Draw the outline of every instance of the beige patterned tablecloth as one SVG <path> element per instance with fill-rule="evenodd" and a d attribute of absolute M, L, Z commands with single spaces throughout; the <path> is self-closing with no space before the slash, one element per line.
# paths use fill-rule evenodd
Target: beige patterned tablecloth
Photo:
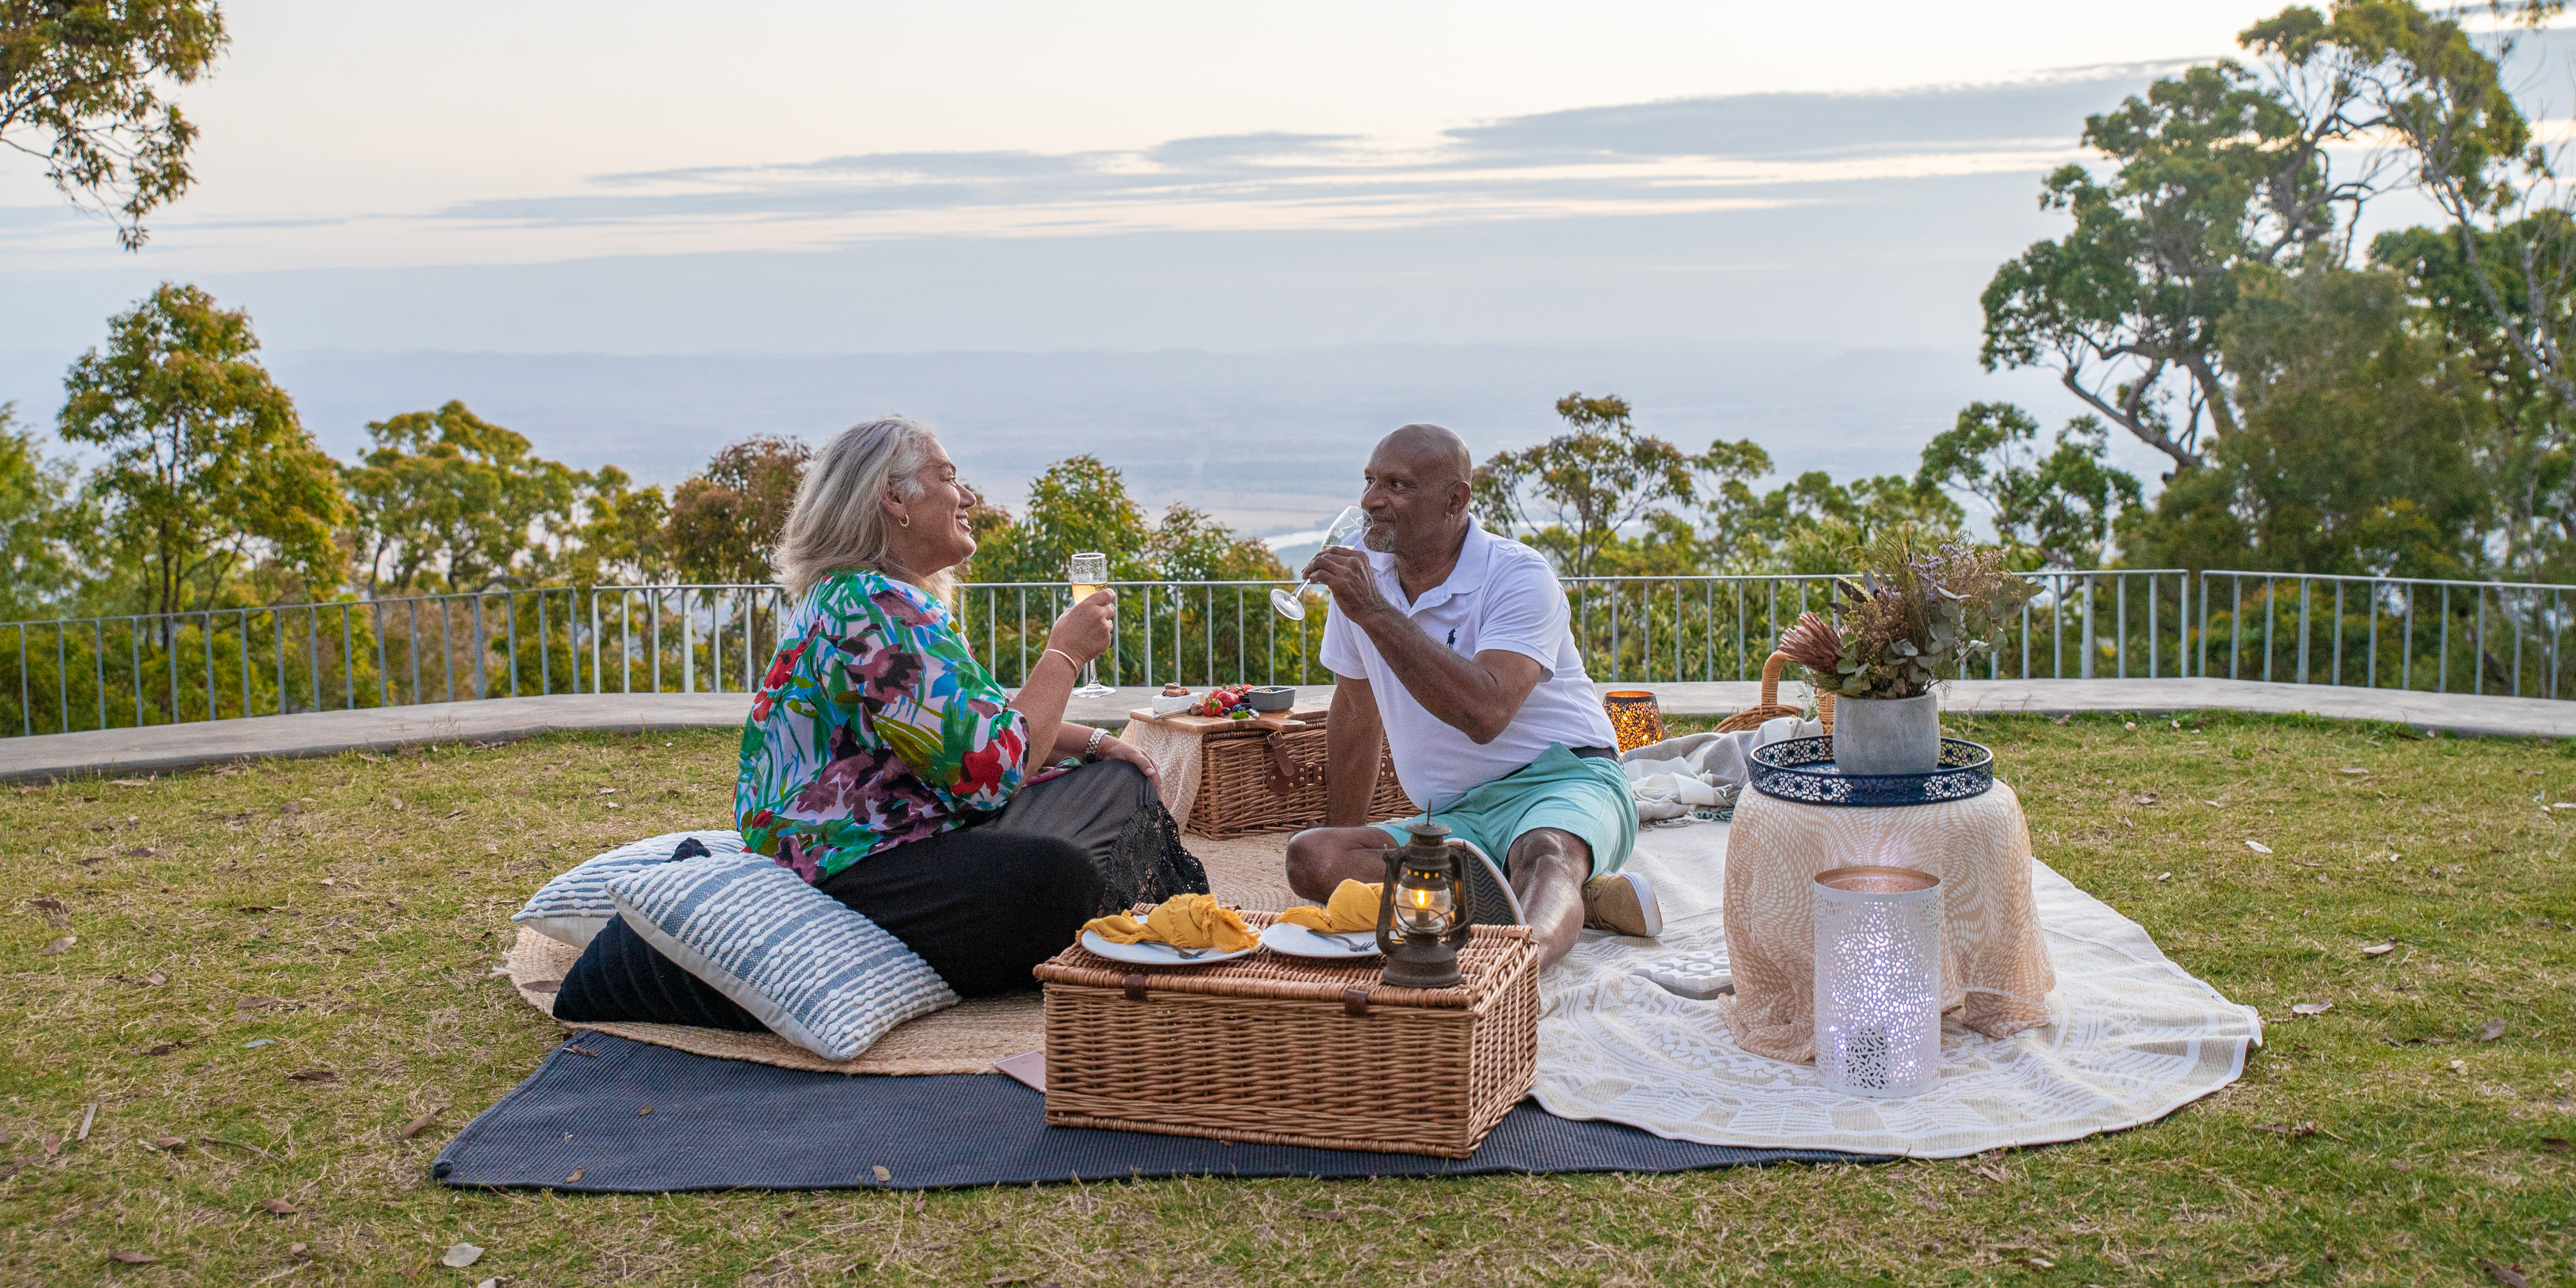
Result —
<path fill-rule="evenodd" d="M 2000 781 L 1979 797 L 1937 804 L 1865 808 L 1805 805 L 1747 791 L 1734 816 L 1723 898 L 1724 925 L 1736 994 L 1722 1010 L 1729 1028 L 1744 1049 L 1769 1058 L 1801 1063 L 1813 1060 L 1813 966 L 1812 877 L 1834 867 L 1876 864 L 1928 871 L 1940 877 L 1945 928 L 1942 968 L 1945 1008 L 1976 1033 L 1998 1038 L 2049 1022 L 2047 995 L 2056 982 L 2032 894 L 2032 849 L 2018 796 Z"/>
<path fill-rule="evenodd" d="M 1204 739 L 1198 735 L 1176 731 L 1164 725 L 1132 718 L 1117 736 L 1150 757 L 1158 767 L 1164 805 L 1185 832 L 1202 776 Z"/>

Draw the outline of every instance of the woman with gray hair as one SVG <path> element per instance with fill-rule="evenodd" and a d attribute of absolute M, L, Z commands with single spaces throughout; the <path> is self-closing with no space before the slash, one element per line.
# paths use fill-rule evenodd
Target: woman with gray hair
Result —
<path fill-rule="evenodd" d="M 746 842 L 906 942 L 963 997 L 1033 986 L 1030 968 L 1071 944 L 1088 918 L 1207 887 L 1203 868 L 1181 847 L 1151 759 L 1103 730 L 1062 719 L 1081 667 L 1110 645 L 1116 593 L 1105 589 L 1068 608 L 1015 696 L 977 662 L 949 613 L 950 572 L 977 550 L 970 519 L 976 501 L 930 428 L 899 416 L 863 423 L 831 439 L 808 469 L 778 551 L 784 582 L 796 599 L 745 726 L 737 787 L 737 824 Z M 758 1029 L 749 1014 L 653 953 L 638 937 L 593 943 L 558 995 L 558 1015 L 570 1019 L 652 1019 Z"/>

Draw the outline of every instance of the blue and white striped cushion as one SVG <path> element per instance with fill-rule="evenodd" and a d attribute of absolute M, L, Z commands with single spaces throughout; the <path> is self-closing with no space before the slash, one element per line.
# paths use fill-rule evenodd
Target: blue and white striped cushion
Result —
<path fill-rule="evenodd" d="M 764 857 L 726 855 L 644 867 L 610 879 L 607 887 L 623 920 L 662 954 L 734 1000 L 780 1036 L 829 1059 L 850 1059 L 902 1021 L 955 1004 L 959 1000 L 940 975 L 892 934 Z"/>
<path fill-rule="evenodd" d="M 740 855 L 747 849 L 737 831 L 725 830 L 671 833 L 640 840 L 593 857 L 547 882 L 511 920 L 574 948 L 585 948 L 617 910 L 605 887 L 611 878 L 642 867 L 669 862 L 676 847 L 690 838 L 700 841 L 712 856 Z"/>

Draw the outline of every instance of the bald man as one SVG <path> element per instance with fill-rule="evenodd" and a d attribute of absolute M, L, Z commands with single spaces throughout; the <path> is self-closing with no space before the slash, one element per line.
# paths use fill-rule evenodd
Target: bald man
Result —
<path fill-rule="evenodd" d="M 1572 636 L 1567 600 L 1545 556 L 1524 544 L 1483 530 L 1470 512 L 1472 460 L 1463 440 L 1441 426 L 1410 423 L 1379 442 L 1366 468 L 1364 547 L 1321 550 L 1304 571 L 1334 597 L 1320 657 L 1337 678 L 1328 729 L 1327 826 L 1298 833 L 1288 845 L 1288 878 L 1299 895 L 1322 902 L 1342 880 L 1383 881 L 1383 849 L 1407 838 L 1400 821 L 1367 826 L 1382 730 L 1402 783 L 1428 816 L 1477 848 L 1482 862 L 1472 873 L 1478 922 L 1529 925 L 1548 963 L 1570 951 L 1585 925 L 1631 936 L 1659 935 L 1660 912 L 1642 875 L 1621 872 L 1638 830 L 1632 795 L 1612 749 L 1616 741 Z"/>

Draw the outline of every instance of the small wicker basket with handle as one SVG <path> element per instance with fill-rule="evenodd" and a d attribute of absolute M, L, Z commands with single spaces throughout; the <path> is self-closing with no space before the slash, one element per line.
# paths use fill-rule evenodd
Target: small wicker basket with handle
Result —
<path fill-rule="evenodd" d="M 1378 965 L 1317 962 L 1260 950 L 1245 958 L 1211 966 L 1158 970 L 1114 962 L 1074 945 L 1033 970 L 1044 985 L 1047 1124 L 1380 1152 L 1468 1158 L 1534 1082 L 1539 953 L 1526 927 L 1476 926 L 1458 954 L 1462 981 L 1454 988 L 1422 990 L 1385 986 Z M 1256 930 L 1275 920 L 1267 914 L 1245 913 Z"/>
<path fill-rule="evenodd" d="M 1757 729 L 1768 719 L 1804 715 L 1802 708 L 1780 703 L 1778 699 L 1779 684 L 1789 660 L 1784 653 L 1773 652 L 1763 667 L 1758 704 L 1734 714 L 1716 726 L 1716 732 L 1735 732 Z M 1833 713 L 1836 694 L 1816 688 L 1818 717 L 1825 733 L 1830 734 L 1833 727 Z"/>
<path fill-rule="evenodd" d="M 1312 827 L 1324 822 L 1328 737 L 1324 711 L 1295 712 L 1307 727 L 1274 731 L 1251 728 L 1213 732 L 1203 735 L 1201 778 L 1186 830 L 1215 839 Z M 1366 817 L 1372 820 L 1411 815 L 1415 810 L 1399 780 L 1382 736 L 1379 772 Z"/>

